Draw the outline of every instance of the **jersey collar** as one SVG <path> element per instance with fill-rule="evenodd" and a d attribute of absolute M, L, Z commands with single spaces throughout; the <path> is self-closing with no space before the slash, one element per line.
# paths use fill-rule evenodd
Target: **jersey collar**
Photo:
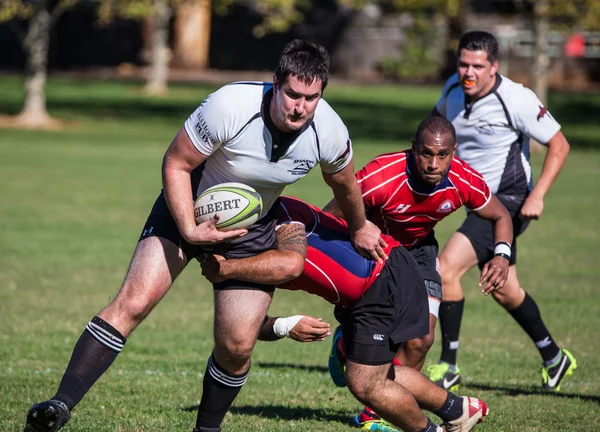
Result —
<path fill-rule="evenodd" d="M 464 94 L 464 100 L 465 114 L 462 116 L 466 119 L 468 119 L 472 110 L 473 106 L 477 101 L 471 103 L 470 97 L 466 94 Z M 496 73 L 494 86 L 492 87 L 488 93 L 481 97 L 478 101 L 482 100 L 491 94 L 496 93 L 502 81 L 502 76 L 498 73 Z"/>
<path fill-rule="evenodd" d="M 271 143 L 271 153 L 270 162 L 277 162 L 284 155 L 291 145 L 298 137 L 303 132 L 309 127 L 312 121 L 306 123 L 301 130 L 287 133 L 280 131 L 274 124 L 270 115 L 270 106 L 273 95 L 273 89 L 272 87 L 264 93 L 261 109 L 261 113 L 264 123 L 272 138 Z"/>

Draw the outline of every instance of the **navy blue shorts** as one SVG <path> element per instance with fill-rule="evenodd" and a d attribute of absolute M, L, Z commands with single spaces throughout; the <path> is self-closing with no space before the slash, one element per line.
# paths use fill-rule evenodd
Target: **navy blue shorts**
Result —
<path fill-rule="evenodd" d="M 200 257 L 205 253 L 213 253 L 221 255 L 228 259 L 249 257 L 277 247 L 277 240 L 275 228 L 276 224 L 276 212 L 278 205 L 277 201 L 272 207 L 267 214 L 248 229 L 248 233 L 243 237 L 230 241 L 208 246 L 192 245 L 183 239 L 166 203 L 162 191 L 155 202 L 138 241 L 154 236 L 160 237 L 170 241 L 179 247 L 185 255 L 188 261 Z M 258 290 L 269 292 L 274 292 L 275 286 L 235 280 L 227 280 L 212 285 L 215 290 L 243 289 Z"/>

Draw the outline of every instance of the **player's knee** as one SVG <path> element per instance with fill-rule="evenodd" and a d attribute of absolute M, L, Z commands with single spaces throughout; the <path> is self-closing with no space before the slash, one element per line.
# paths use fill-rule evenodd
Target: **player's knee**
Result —
<path fill-rule="evenodd" d="M 376 398 L 381 392 L 381 388 L 387 378 L 387 372 L 381 369 L 381 374 L 376 374 L 370 373 L 369 367 L 361 365 L 353 368 L 348 366 L 346 377 L 347 385 L 350 391 L 358 400 L 367 405 L 372 404 Z"/>
<path fill-rule="evenodd" d="M 493 292 L 492 294 L 494 298 L 500 305 L 509 310 L 511 310 L 519 306 L 522 302 L 525 297 L 525 291 L 518 285 L 513 287 L 505 285 L 502 289 Z"/>
<path fill-rule="evenodd" d="M 440 268 L 443 290 L 448 286 L 458 283 L 462 275 L 457 271 L 457 269 L 447 263 L 442 265 L 442 260 L 440 260 Z"/>
<path fill-rule="evenodd" d="M 360 401 L 365 404 L 370 404 L 372 396 L 370 395 L 375 391 L 373 383 L 371 383 L 364 379 L 355 375 L 353 376 L 347 374 L 347 384 L 348 388 L 353 395 Z"/>
<path fill-rule="evenodd" d="M 133 321 L 138 323 L 142 321 L 146 318 L 153 308 L 155 303 L 152 299 L 147 296 L 138 296 L 128 300 L 126 304 L 122 305 L 122 308 L 126 311 L 129 318 Z"/>
<path fill-rule="evenodd" d="M 241 339 L 232 339 L 221 344 L 221 350 L 228 361 L 232 366 L 242 366 L 250 360 L 254 346 L 253 342 Z"/>
<path fill-rule="evenodd" d="M 406 342 L 407 348 L 417 354 L 421 358 L 425 358 L 425 357 L 432 346 L 434 342 L 434 334 L 432 331 L 430 334 L 426 335 L 421 338 L 416 339 Z"/>

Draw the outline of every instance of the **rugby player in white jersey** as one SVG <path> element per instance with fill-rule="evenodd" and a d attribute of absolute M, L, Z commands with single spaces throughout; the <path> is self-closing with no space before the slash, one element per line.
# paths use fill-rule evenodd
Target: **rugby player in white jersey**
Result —
<path fill-rule="evenodd" d="M 110 367 L 131 333 L 154 308 L 189 261 L 206 252 L 218 253 L 228 258 L 249 257 L 276 247 L 275 212 L 271 207 L 285 186 L 298 180 L 319 164 L 326 183 L 331 187 L 348 221 L 354 246 L 365 255 L 377 260 L 386 259 L 379 229 L 366 220 L 360 190 L 355 180 L 351 143 L 347 129 L 340 118 L 321 97 L 328 80 L 329 56 L 323 47 L 295 39 L 284 48 L 272 83 L 253 82 L 231 83 L 207 97 L 184 124 L 165 153 L 162 169 L 163 189 L 146 222 L 123 284 L 116 298 L 88 323 L 76 345 L 57 392 L 50 400 L 34 405 L 27 415 L 26 432 L 56 432 L 70 419 L 70 412 L 102 374 Z M 223 418 L 248 376 L 251 354 L 274 291 L 272 286 L 233 280 L 213 284 L 215 297 L 215 348 L 208 361 L 195 430 L 199 432 L 219 431 Z M 232 181 L 244 183 L 259 191 L 265 208 L 258 222 L 247 230 L 217 231 L 213 220 L 196 225 L 193 212 L 193 201 L 204 189 L 219 183 Z"/>
<path fill-rule="evenodd" d="M 530 220 L 538 220 L 543 212 L 544 198 L 561 170 L 569 151 L 569 144 L 560 130 L 560 126 L 532 91 L 498 73 L 498 41 L 488 32 L 476 31 L 465 34 L 459 41 L 457 71 L 447 82 L 432 114 L 446 117 L 456 128 L 457 155 L 482 175 L 492 191 L 510 212 L 513 219 L 514 235 L 513 244 L 494 244 L 491 224 L 470 212 L 463 224 L 446 244 L 440 256 L 443 293 L 439 314 L 443 348 L 439 364 L 432 365 L 428 371 L 430 379 L 447 389 L 454 388 L 461 381 L 456 359 L 464 300 L 460 280 L 465 273 L 476 265 L 483 266 L 493 255 L 505 257 L 510 263 L 508 278 L 503 288 L 493 292 L 494 299 L 508 311 L 536 345 L 543 360 L 542 381 L 544 389 L 558 392 L 562 379 L 576 368 L 575 358 L 566 349 L 560 349 L 545 326 L 536 303 L 520 286 L 516 269 L 516 238 L 525 230 Z M 548 150 L 539 179 L 534 188 L 529 157 L 529 143 L 530 137 L 546 145 Z"/>

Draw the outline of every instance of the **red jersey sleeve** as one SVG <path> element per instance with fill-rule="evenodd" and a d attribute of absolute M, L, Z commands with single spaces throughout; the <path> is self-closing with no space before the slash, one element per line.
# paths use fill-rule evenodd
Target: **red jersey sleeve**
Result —
<path fill-rule="evenodd" d="M 394 160 L 402 156 L 405 160 L 405 155 L 395 154 L 390 154 L 391 158 L 385 158 L 389 155 L 382 155 L 372 160 L 356 174 L 356 177 L 362 193 L 364 203 L 366 209 L 382 207 L 388 202 L 392 190 L 389 186 L 398 176 L 395 167 L 390 168 L 390 159 Z"/>
<path fill-rule="evenodd" d="M 482 175 L 472 168 L 465 162 L 455 157 L 452 164 L 456 163 L 457 168 L 455 172 L 456 176 L 452 179 L 460 193 L 464 205 L 470 210 L 477 211 L 485 207 L 490 201 L 492 194 L 490 189 L 484 179 Z"/>

